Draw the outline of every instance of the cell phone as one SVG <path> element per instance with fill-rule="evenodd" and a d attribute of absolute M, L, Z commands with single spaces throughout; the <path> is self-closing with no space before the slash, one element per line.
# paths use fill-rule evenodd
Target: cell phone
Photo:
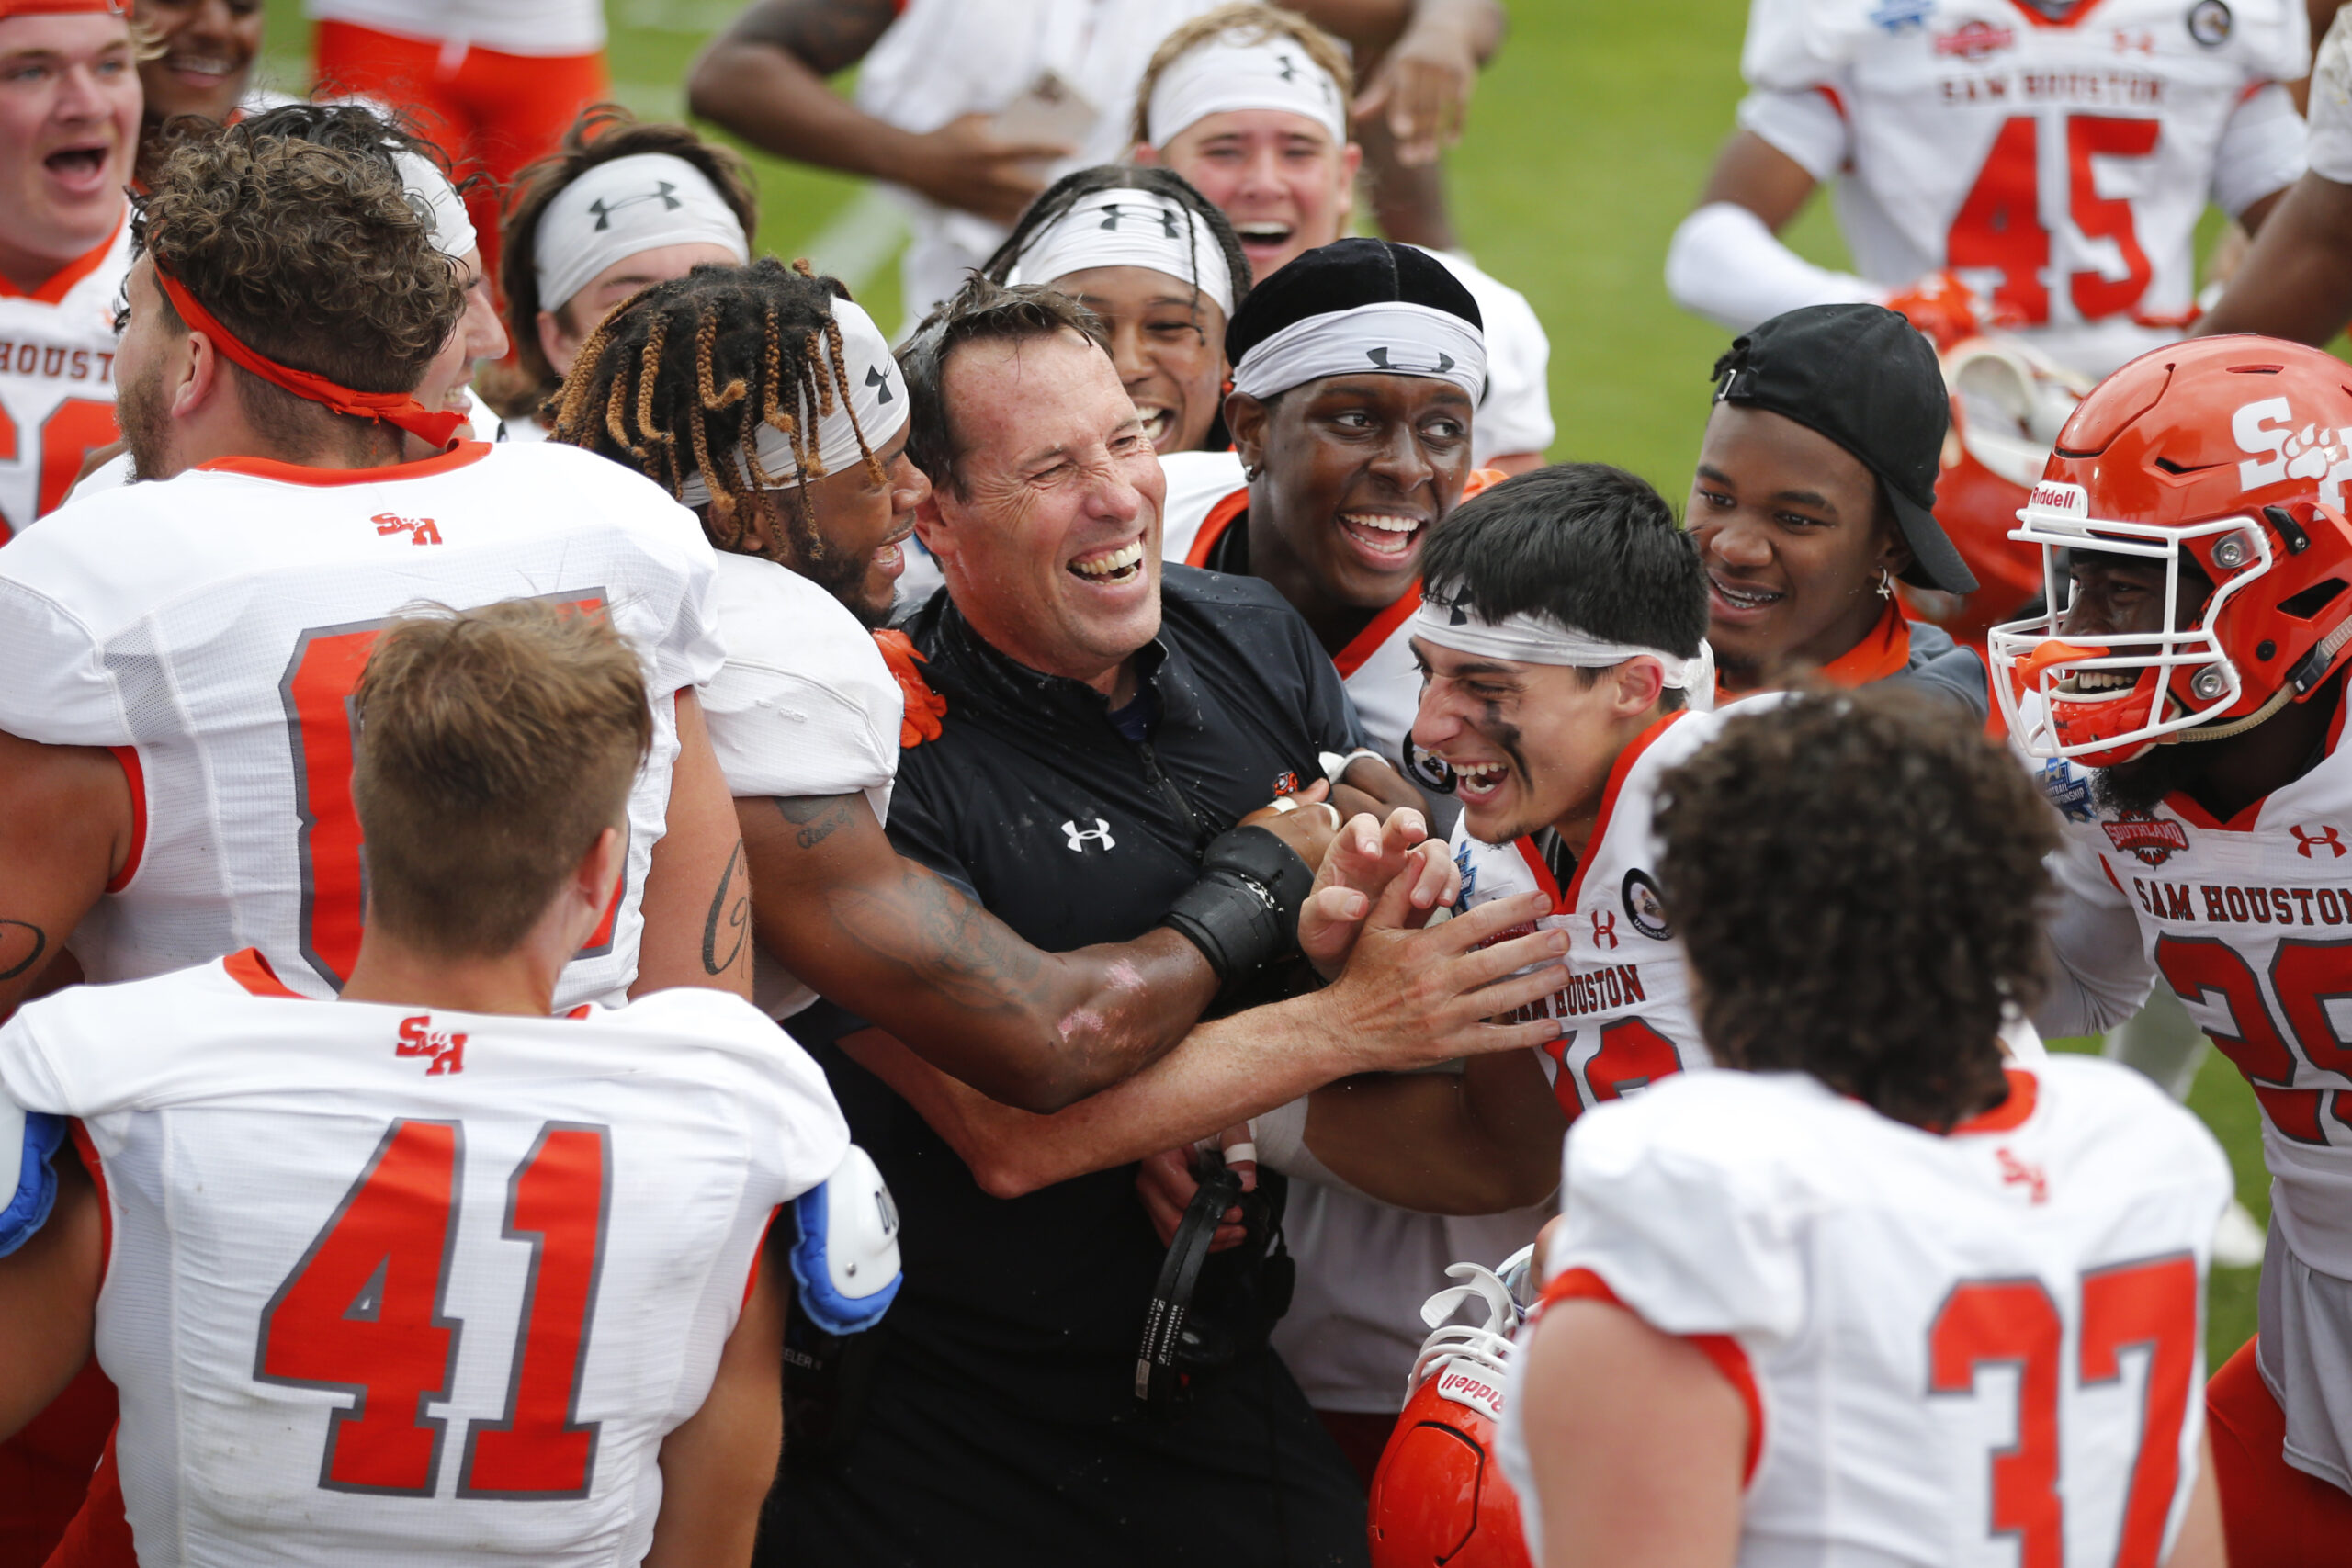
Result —
<path fill-rule="evenodd" d="M 1101 108 L 1057 70 L 1046 66 L 1024 91 L 997 114 L 991 126 L 998 138 L 1012 142 L 1058 143 L 1076 148 L 1082 145 L 1101 117 Z"/>

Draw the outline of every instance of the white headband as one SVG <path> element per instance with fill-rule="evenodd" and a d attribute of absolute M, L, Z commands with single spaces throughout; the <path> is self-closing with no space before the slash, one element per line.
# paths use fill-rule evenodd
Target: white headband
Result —
<path fill-rule="evenodd" d="M 1214 233 L 1199 215 L 1165 196 L 1132 188 L 1115 188 L 1091 193 L 1079 199 L 1065 214 L 1031 237 L 1007 278 L 1010 284 L 1046 284 L 1083 269 L 1111 266 L 1138 266 L 1159 272 L 1209 296 L 1229 318 L 1234 307 L 1230 268 Z"/>
<path fill-rule="evenodd" d="M 452 261 L 463 261 L 478 246 L 478 238 L 464 203 L 447 176 L 428 159 L 411 150 L 403 148 L 390 150 L 410 197 L 422 205 L 434 228 L 433 243 L 436 250 Z"/>
<path fill-rule="evenodd" d="M 710 243 L 728 249 L 740 265 L 751 259 L 747 240 L 741 220 L 699 168 L 672 154 L 648 153 L 616 159 L 588 169 L 550 201 L 536 227 L 536 270 L 541 309 L 556 310 L 614 264 L 648 251 L 684 243 Z"/>
<path fill-rule="evenodd" d="M 1234 367 L 1234 390 L 1262 399 L 1317 379 L 1337 375 L 1374 373 L 1424 377 L 1452 381 L 1475 400 L 1482 394 L 1486 378 L 1486 352 L 1480 330 L 1463 318 L 1431 307 L 1402 302 L 1386 302 L 1305 318 L 1250 346 Z"/>
<path fill-rule="evenodd" d="M 879 453 L 908 422 L 907 389 L 885 336 L 864 309 L 850 300 L 834 299 L 832 315 L 840 330 L 849 386 L 846 403 L 836 396 L 831 412 L 820 415 L 808 407 L 794 411 L 801 420 L 815 419 L 816 455 L 824 474 L 839 472 L 863 460 L 858 434 L 863 431 L 865 450 Z M 752 445 L 761 468 L 780 487 L 799 474 L 789 436 L 763 422 Z M 713 497 L 701 471 L 685 478 L 677 499 L 689 508 L 707 504 Z M 736 464 L 740 488 L 759 487 L 759 479 L 738 449 L 724 459 Z"/>
<path fill-rule="evenodd" d="M 1186 129 L 1212 114 L 1247 110 L 1273 110 L 1296 114 L 1321 124 L 1338 147 L 1348 142 L 1344 106 L 1337 82 L 1293 39 L 1278 35 L 1253 40 L 1245 31 L 1234 31 L 1199 46 L 1170 63 L 1156 81 L 1146 116 L 1148 141 L 1159 149 Z"/>
<path fill-rule="evenodd" d="M 1521 611 L 1498 623 L 1484 621 L 1469 610 L 1424 597 L 1412 622 L 1412 635 L 1457 651 L 1517 662 L 1587 668 L 1609 667 L 1640 655 L 1658 661 L 1665 687 L 1684 691 L 1688 708 L 1704 713 L 1713 708 L 1714 662 L 1711 648 L 1702 637 L 1698 655 L 1686 659 L 1655 648 L 1604 642 L 1547 618 Z"/>

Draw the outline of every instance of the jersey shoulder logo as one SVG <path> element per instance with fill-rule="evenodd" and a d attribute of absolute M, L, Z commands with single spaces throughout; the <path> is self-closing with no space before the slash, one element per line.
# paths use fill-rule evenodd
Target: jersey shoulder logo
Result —
<path fill-rule="evenodd" d="M 2122 812 L 2116 820 L 2102 824 L 2103 829 L 2117 851 L 2130 852 L 2150 866 L 2163 865 L 2175 852 L 2186 851 L 2189 846 L 2185 830 L 2177 821 L 2156 818 L 2145 811 Z"/>
<path fill-rule="evenodd" d="M 399 1026 L 396 1057 L 427 1059 L 426 1076 L 442 1076 L 463 1071 L 463 1054 L 468 1036 L 464 1032 L 433 1029 L 428 1014 L 404 1019 Z"/>
<path fill-rule="evenodd" d="M 1621 899 L 1626 915 L 1633 927 L 1644 936 L 1657 942 L 1670 941 L 1673 933 L 1657 883 L 1645 871 L 1637 868 L 1627 871 L 1621 886 Z"/>
<path fill-rule="evenodd" d="M 2233 20 L 2230 6 L 2222 0 L 2198 0 L 2187 12 L 2186 26 L 2190 38 L 2202 48 L 2216 49 L 2226 43 L 2233 30 Z"/>
<path fill-rule="evenodd" d="M 2088 779 L 2076 773 L 2064 758 L 2052 758 L 2046 761 L 2040 773 L 2040 781 L 2051 804 L 2070 822 L 2087 823 L 2095 819 L 2090 802 L 2092 791 Z"/>

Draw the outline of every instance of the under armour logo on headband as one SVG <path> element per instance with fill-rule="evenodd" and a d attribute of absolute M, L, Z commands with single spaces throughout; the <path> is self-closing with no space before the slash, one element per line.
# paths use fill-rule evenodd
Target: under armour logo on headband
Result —
<path fill-rule="evenodd" d="M 871 366 L 867 369 L 865 380 L 865 387 L 879 389 L 876 403 L 887 403 L 894 400 L 889 384 L 889 377 L 880 366 Z"/>
<path fill-rule="evenodd" d="M 654 192 L 609 203 L 601 198 L 589 204 L 588 210 L 596 215 L 595 231 L 609 230 L 611 217 L 621 209 L 644 202 L 660 200 L 667 210 L 676 210 L 684 205 L 674 194 L 676 186 L 667 181 L 661 181 Z"/>
<path fill-rule="evenodd" d="M 1280 79 L 1285 82 L 1294 82 L 1296 78 L 1296 66 L 1291 56 L 1286 53 L 1277 53 L 1275 57 L 1280 65 Z"/>
<path fill-rule="evenodd" d="M 1156 220 L 1165 238 L 1174 240 L 1183 238 L 1177 214 L 1170 209 L 1153 209 L 1146 216 Z M 1102 207 L 1103 220 L 1098 226 L 1100 231 L 1122 231 L 1122 219 L 1127 215 L 1122 204 L 1114 202 Z"/>
<path fill-rule="evenodd" d="M 1451 355 L 1439 352 L 1434 368 L 1391 363 L 1389 346 L 1365 350 L 1366 357 L 1380 370 L 1393 373 L 1421 374 L 1442 377 L 1453 369 L 1456 362 Z"/>

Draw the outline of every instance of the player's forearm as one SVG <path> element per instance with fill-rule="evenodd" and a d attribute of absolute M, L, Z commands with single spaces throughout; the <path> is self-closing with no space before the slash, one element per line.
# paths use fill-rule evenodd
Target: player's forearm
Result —
<path fill-rule="evenodd" d="M 96 1296 L 102 1269 L 102 1200 L 69 1147 L 55 1157 L 60 1190 L 47 1223 L 15 1252 L 0 1261 L 0 1342 L 7 1350 L 0 1359 L 0 1442 L 8 1439 L 49 1405 L 80 1371 L 91 1352 Z"/>
<path fill-rule="evenodd" d="M 1558 1139 L 1528 1139 L 1517 1120 L 1498 1131 L 1479 1118 L 1464 1074 L 1434 1073 L 1409 1075 L 1367 1075 L 1331 1083 L 1311 1093 L 1305 1135 L 1308 1151 L 1331 1173 L 1365 1194 L 1399 1207 L 1442 1214 L 1488 1214 L 1540 1201 L 1557 1185 Z"/>
<path fill-rule="evenodd" d="M 783 1439 L 781 1352 L 789 1288 L 764 1256 L 755 1266 L 758 1276 L 700 1409 L 664 1438 L 659 1453 L 664 1491 L 644 1568 L 692 1568 L 751 1562 L 762 1505 L 775 1479 Z"/>
<path fill-rule="evenodd" d="M 861 176 L 900 181 L 913 136 L 860 110 L 795 55 L 772 43 L 721 38 L 694 65 L 687 85 L 690 111 L 717 123 L 769 153 Z"/>
<path fill-rule="evenodd" d="M 850 1055 L 901 1094 L 965 1160 L 982 1188 L 995 1197 L 1012 1198 L 1091 1172 L 1116 1168 L 1245 1122 L 1339 1077 L 1355 1065 L 1347 1043 L 1330 1029 L 1314 998 L 1300 998 L 1200 1025 L 1173 1051 L 1118 1085 L 1047 1117 L 1012 1110 L 930 1066 L 901 1043 L 876 1031 L 850 1036 L 842 1043 Z"/>
<path fill-rule="evenodd" d="M 1682 220 L 1669 243 L 1665 274 L 1668 292 L 1679 306 L 1738 333 L 1787 310 L 1815 304 L 1882 301 L 1885 292 L 1852 275 L 1834 272 L 1804 260 L 1781 242 L 1754 210 L 1738 202 L 1718 201 L 1703 206 Z"/>
<path fill-rule="evenodd" d="M 2248 253 L 2219 302 L 2193 329 L 2200 335 L 2251 332 L 2324 346 L 2352 319 L 2352 186 L 2306 173 L 2259 228 Z"/>
<path fill-rule="evenodd" d="M 94 748 L 45 746 L 0 733 L 0 864 L 7 870 L 0 881 L 0 1019 L 30 995 L 60 957 L 74 928 L 104 894 L 110 879 L 127 867 L 138 828 L 129 783 L 120 764 L 107 751 Z"/>
<path fill-rule="evenodd" d="M 762 944 L 805 983 L 904 1042 L 931 1064 L 1006 1105 L 1046 1114 L 1132 1075 L 1180 1041 L 1216 993 L 1217 977 L 1197 948 L 1174 931 L 1152 931 L 1131 942 L 1054 954 L 1039 951 L 944 878 L 897 853 L 859 796 L 737 801 L 755 886 L 754 919 Z"/>

